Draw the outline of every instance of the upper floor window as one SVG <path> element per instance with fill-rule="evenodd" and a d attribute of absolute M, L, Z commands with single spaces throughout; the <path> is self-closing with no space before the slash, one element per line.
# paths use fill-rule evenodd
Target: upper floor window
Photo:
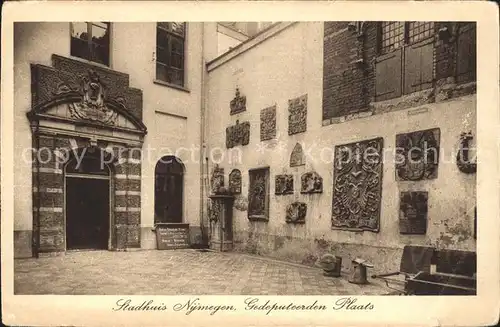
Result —
<path fill-rule="evenodd" d="M 379 56 L 376 61 L 376 102 L 398 97 L 402 95 L 424 90 L 432 87 L 433 73 L 433 46 L 435 31 L 434 22 L 381 22 L 379 26 Z"/>
<path fill-rule="evenodd" d="M 184 64 L 185 58 L 184 53 L 186 24 L 183 22 L 157 22 L 156 65 L 156 79 L 172 84 L 184 87 Z"/>
<path fill-rule="evenodd" d="M 78 57 L 109 66 L 110 50 L 110 39 L 109 35 L 110 29 L 110 23 L 106 22 L 74 22 L 70 24 L 71 30 L 71 45 L 70 54 L 73 56 Z"/>

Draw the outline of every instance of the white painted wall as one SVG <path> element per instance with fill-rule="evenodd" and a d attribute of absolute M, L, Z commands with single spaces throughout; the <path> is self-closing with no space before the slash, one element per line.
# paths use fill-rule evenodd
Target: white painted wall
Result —
<path fill-rule="evenodd" d="M 472 237 L 475 200 L 475 175 L 467 175 L 459 172 L 455 164 L 448 161 L 455 157 L 460 133 L 469 130 L 475 131 L 476 121 L 476 109 L 475 96 L 469 96 L 441 103 L 425 105 L 428 111 L 417 115 L 409 115 L 409 110 L 402 110 L 322 127 L 322 109 L 323 23 L 298 23 L 209 72 L 209 96 L 208 142 L 211 149 L 225 149 L 225 129 L 239 120 L 251 122 L 250 145 L 240 147 L 243 161 L 239 164 L 231 164 L 226 160 L 219 165 L 225 169 L 226 177 L 233 168 L 242 170 L 243 196 L 248 196 L 248 169 L 270 165 L 270 222 L 248 222 L 246 211 L 234 210 L 234 228 L 237 242 L 247 233 L 267 234 L 269 240 L 276 236 L 287 236 L 306 241 L 299 247 L 288 246 L 287 251 L 305 251 L 302 245 L 312 244 L 316 238 L 334 242 L 401 248 L 405 244 L 428 244 L 441 247 L 465 249 L 475 249 L 475 243 Z M 379 233 L 356 233 L 331 229 L 333 174 L 332 159 L 324 161 L 319 158 L 323 149 L 323 156 L 327 157 L 333 153 L 334 146 L 377 137 L 384 137 L 384 148 L 394 148 L 396 134 L 436 127 L 441 128 L 441 145 L 447 157 L 440 157 L 438 179 L 413 183 L 395 182 L 395 169 L 389 153 L 383 169 L 382 202 Z M 399 204 L 399 191 L 411 189 L 429 191 L 428 231 L 426 235 L 400 236 L 398 226 Z M 308 94 L 307 132 L 288 136 L 288 100 Z M 277 141 L 260 142 L 260 109 L 277 104 Z M 301 174 L 313 170 L 323 176 L 323 195 L 298 195 Z M 288 204 L 298 200 L 308 203 L 308 211 L 305 225 L 292 226 L 285 223 L 285 209 Z M 294 173 L 296 195 L 274 196 L 274 176 L 283 173 Z M 290 153 L 297 142 L 304 142 L 314 159 L 308 158 L 305 167 L 289 168 Z M 236 86 L 247 99 L 247 111 L 232 117 L 229 113 L 229 103 L 233 99 Z M 263 143 L 268 145 L 270 150 L 258 152 Z M 279 151 L 279 143 L 284 144 L 284 151 Z M 265 247 L 264 242 L 257 245 Z"/>

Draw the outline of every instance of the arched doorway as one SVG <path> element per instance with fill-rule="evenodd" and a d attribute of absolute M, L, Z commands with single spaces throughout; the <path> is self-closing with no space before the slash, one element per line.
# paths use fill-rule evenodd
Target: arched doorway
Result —
<path fill-rule="evenodd" d="M 184 177 L 184 166 L 180 160 L 173 156 L 163 156 L 157 163 L 155 169 L 155 223 L 181 223 L 183 220 L 183 199 Z"/>
<path fill-rule="evenodd" d="M 99 150 L 85 148 L 79 151 L 80 153 L 68 161 L 65 167 L 65 207 L 66 244 L 66 249 L 70 250 L 75 249 L 108 249 L 110 246 L 110 192 L 111 174 L 110 167 L 102 160 L 101 151 Z"/>

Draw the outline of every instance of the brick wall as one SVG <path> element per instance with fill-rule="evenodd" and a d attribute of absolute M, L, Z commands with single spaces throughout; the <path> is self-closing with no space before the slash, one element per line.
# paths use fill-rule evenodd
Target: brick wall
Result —
<path fill-rule="evenodd" d="M 323 120 L 371 110 L 373 102 L 392 98 L 395 96 L 382 97 L 377 100 L 376 87 L 376 60 L 378 56 L 379 22 L 366 22 L 361 35 L 354 31 L 348 29 L 348 22 L 324 22 L 323 82 Z M 457 84 L 456 76 L 465 70 L 474 70 L 469 74 L 461 74 L 458 83 L 475 82 L 475 24 L 436 22 L 434 28 L 434 47 L 431 60 L 433 76 L 433 87 L 437 84 L 443 84 L 443 79 Z M 450 38 L 443 40 L 438 37 L 438 32 L 445 27 L 450 31 Z M 388 79 L 393 78 L 389 68 Z M 425 101 L 436 101 L 433 97 Z M 454 95 L 463 95 L 463 93 L 452 93 Z M 393 64 L 399 64 L 396 59 Z M 425 84 L 424 90 L 429 85 Z M 404 63 L 404 52 L 402 61 Z"/>

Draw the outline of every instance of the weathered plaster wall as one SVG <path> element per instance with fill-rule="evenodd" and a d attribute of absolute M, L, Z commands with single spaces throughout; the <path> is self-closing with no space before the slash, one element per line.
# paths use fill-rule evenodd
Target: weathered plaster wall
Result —
<path fill-rule="evenodd" d="M 155 78 L 156 27 L 154 23 L 113 23 L 111 30 L 111 69 L 129 74 L 131 87 L 143 90 L 143 120 L 149 131 L 145 139 L 142 169 L 141 223 L 142 231 L 141 240 L 143 248 L 155 248 L 155 236 L 151 230 L 154 220 L 154 168 L 158 159 L 165 155 L 176 154 L 184 162 L 186 169 L 184 193 L 184 221 L 190 223 L 195 228 L 194 239 L 199 239 L 199 214 L 200 184 L 199 180 L 200 168 L 197 149 L 200 142 L 200 121 L 202 54 L 202 23 L 192 23 L 187 27 L 186 64 L 186 90 L 181 90 L 153 83 Z M 32 183 L 31 163 L 22 160 L 23 149 L 31 148 L 31 133 L 26 113 L 30 108 L 31 102 L 30 81 L 30 63 L 37 63 L 50 66 L 52 53 L 70 58 L 70 23 L 21 23 L 15 25 L 14 67 L 15 113 L 14 131 L 15 145 L 15 193 L 22 195 L 31 194 Z M 15 215 L 16 255 L 23 256 L 32 255 L 30 242 L 32 226 L 32 196 L 15 196 Z M 142 42 L 130 42 L 131 38 Z M 180 145 L 188 151 L 179 150 Z M 29 151 L 26 157 L 30 158 Z"/>
<path fill-rule="evenodd" d="M 474 250 L 473 225 L 475 198 L 475 176 L 460 173 L 454 161 L 460 133 L 471 130 L 474 135 L 476 122 L 475 95 L 385 113 L 338 123 L 322 126 L 322 113 L 323 23 L 298 23 L 209 72 L 209 93 L 208 144 L 220 166 L 225 169 L 226 186 L 229 172 L 235 167 L 242 171 L 242 194 L 236 198 L 234 209 L 234 237 L 236 249 L 303 263 L 312 264 L 323 252 L 332 251 L 343 255 L 345 262 L 357 255 L 375 262 L 377 271 L 398 268 L 402 247 L 406 244 L 425 244 L 439 247 Z M 383 169 L 380 229 L 378 233 L 331 230 L 333 175 L 333 146 L 383 136 L 386 160 Z M 442 152 L 440 159 L 437 179 L 418 182 L 396 182 L 391 150 L 395 147 L 396 134 L 426 129 L 440 127 Z M 429 192 L 427 235 L 400 235 L 398 226 L 399 204 L 399 192 L 406 190 L 423 190 Z M 252 222 L 247 219 L 248 169 L 270 166 L 270 202 L 268 222 Z M 288 100 L 307 94 L 307 132 L 288 136 Z M 233 154 L 241 154 L 239 162 L 227 152 L 225 145 L 225 128 L 236 123 L 250 121 L 250 144 L 233 148 Z M 277 104 L 277 140 L 260 142 L 260 110 Z M 323 194 L 300 195 L 300 175 L 313 170 L 323 177 Z M 307 202 L 307 215 L 305 225 L 290 225 L 285 222 L 286 205 L 296 201 Z M 274 196 L 275 174 L 294 174 L 295 195 Z M 303 142 L 306 155 L 306 166 L 293 168 L 289 166 L 290 153 L 297 142 Z M 246 98 L 247 111 L 231 116 L 229 106 L 237 86 Z"/>

